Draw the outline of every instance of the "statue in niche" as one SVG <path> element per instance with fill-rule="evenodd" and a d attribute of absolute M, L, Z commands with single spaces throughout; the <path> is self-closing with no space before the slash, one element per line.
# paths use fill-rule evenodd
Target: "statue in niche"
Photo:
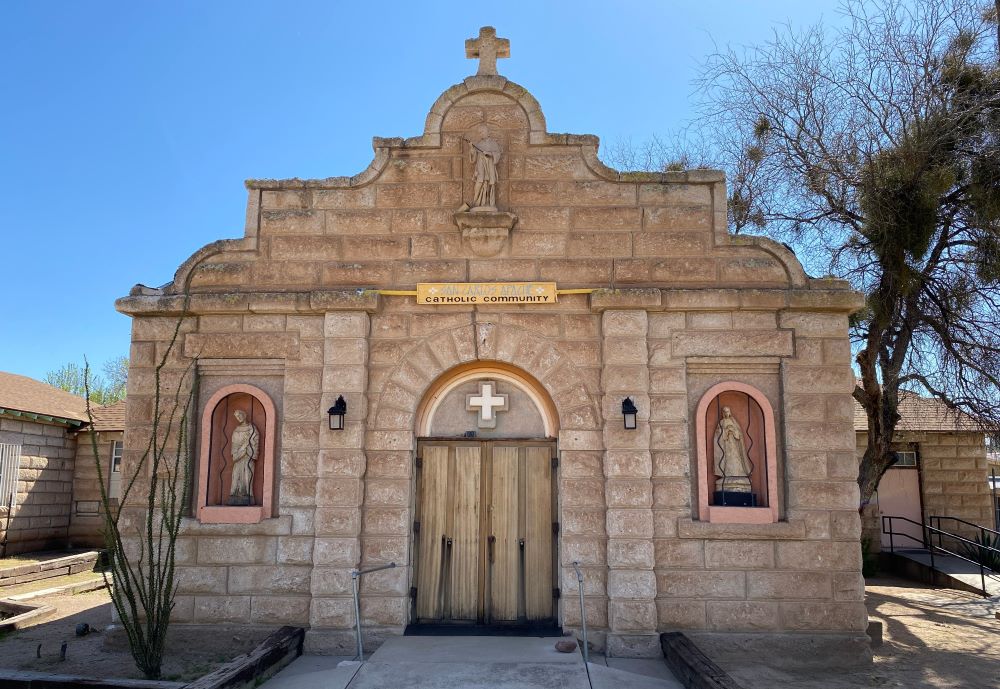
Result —
<path fill-rule="evenodd" d="M 251 505 L 253 501 L 253 486 L 254 464 L 258 454 L 259 442 L 259 431 L 252 423 L 248 422 L 246 413 L 242 410 L 235 410 L 234 415 L 239 424 L 233 431 L 231 437 L 231 453 L 233 461 L 231 489 L 228 505 Z"/>
<path fill-rule="evenodd" d="M 470 139 L 470 159 L 473 164 L 474 192 L 473 211 L 483 210 L 496 211 L 496 186 L 498 179 L 497 165 L 501 156 L 501 148 L 499 143 L 495 140 L 486 136 L 487 132 L 482 130 L 480 140 L 474 144 Z"/>
<path fill-rule="evenodd" d="M 716 481 L 716 491 L 747 493 L 752 491 L 750 479 L 751 465 L 744 440 L 743 430 L 733 416 L 730 407 L 722 407 L 722 413 L 717 429 L 715 447 L 715 474 L 722 477 Z"/>

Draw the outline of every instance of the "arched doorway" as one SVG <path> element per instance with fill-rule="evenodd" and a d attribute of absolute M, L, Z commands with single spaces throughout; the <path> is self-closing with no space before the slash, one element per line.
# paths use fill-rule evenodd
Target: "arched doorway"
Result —
<path fill-rule="evenodd" d="M 558 422 L 553 403 L 542 386 L 527 374 L 511 366 L 475 363 L 450 370 L 430 387 L 417 413 L 416 507 L 414 537 L 413 607 L 410 618 L 418 625 L 554 625 L 557 615 L 556 437 Z"/>

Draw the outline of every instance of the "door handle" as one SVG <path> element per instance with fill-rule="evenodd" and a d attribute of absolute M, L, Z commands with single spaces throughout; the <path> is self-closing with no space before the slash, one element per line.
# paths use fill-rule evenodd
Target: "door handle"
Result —
<path fill-rule="evenodd" d="M 495 555 L 495 545 L 496 539 L 495 535 L 490 535 L 488 539 L 489 555 L 489 561 L 491 564 L 494 563 Z"/>
<path fill-rule="evenodd" d="M 523 550 L 525 546 L 525 540 L 524 538 L 520 538 L 519 541 L 519 548 Z"/>
<path fill-rule="evenodd" d="M 448 537 L 445 535 L 443 535 L 442 538 L 443 543 L 446 547 L 451 548 L 453 544 L 453 542 L 452 538 Z"/>

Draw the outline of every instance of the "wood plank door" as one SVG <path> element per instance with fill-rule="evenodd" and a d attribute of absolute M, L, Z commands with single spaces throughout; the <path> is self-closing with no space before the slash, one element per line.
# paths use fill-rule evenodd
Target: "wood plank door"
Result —
<path fill-rule="evenodd" d="M 418 478 L 417 542 L 416 601 L 415 615 L 418 621 L 443 621 L 447 620 L 473 622 L 479 619 L 481 552 L 481 483 L 483 448 L 480 442 L 468 443 L 430 443 L 421 445 Z"/>
<path fill-rule="evenodd" d="M 555 539 L 552 480 L 552 458 L 554 449 L 550 443 L 534 444 L 495 441 L 489 443 L 490 485 L 488 504 L 487 617 L 489 622 L 499 623 L 547 621 L 555 618 L 554 591 Z"/>
<path fill-rule="evenodd" d="M 553 486 L 553 443 L 524 441 L 422 441 L 418 444 L 417 499 L 415 546 L 415 622 L 511 623 L 555 620 L 554 590 L 555 554 Z"/>

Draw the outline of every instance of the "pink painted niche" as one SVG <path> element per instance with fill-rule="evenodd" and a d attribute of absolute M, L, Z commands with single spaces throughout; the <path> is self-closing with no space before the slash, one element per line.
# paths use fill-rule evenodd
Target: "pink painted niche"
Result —
<path fill-rule="evenodd" d="M 734 381 L 726 381 L 713 386 L 700 399 L 696 412 L 696 423 L 698 474 L 698 507 L 700 520 L 715 523 L 773 523 L 778 521 L 777 490 L 777 470 L 774 413 L 765 395 L 752 386 Z M 722 477 L 716 475 L 715 457 L 718 425 L 726 406 L 742 431 L 746 454 L 751 464 L 750 481 L 751 489 L 757 496 L 757 507 L 749 507 L 713 504 L 716 481 Z"/>
<path fill-rule="evenodd" d="M 264 391 L 254 386 L 245 384 L 233 384 L 224 387 L 209 397 L 202 414 L 201 431 L 201 449 L 199 463 L 198 520 L 204 523 L 223 523 L 242 524 L 257 523 L 272 516 L 274 473 L 274 446 L 276 415 L 274 404 Z M 231 497 L 233 463 L 231 443 L 232 433 L 241 423 L 236 417 L 236 411 L 241 411 L 246 421 L 256 427 L 258 442 L 253 467 L 250 505 L 230 505 Z"/>

